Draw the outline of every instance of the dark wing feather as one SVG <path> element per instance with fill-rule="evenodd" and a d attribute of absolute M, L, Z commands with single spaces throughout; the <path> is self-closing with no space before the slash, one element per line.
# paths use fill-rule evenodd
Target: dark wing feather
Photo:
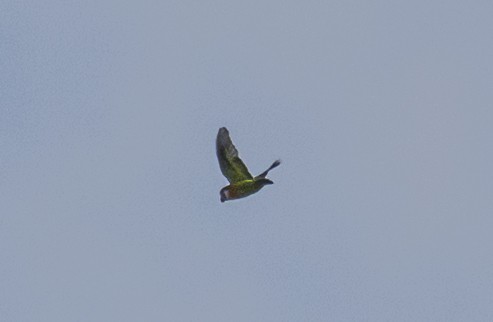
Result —
<path fill-rule="evenodd" d="M 219 129 L 216 142 L 216 151 L 220 167 L 223 174 L 228 180 L 232 184 L 244 180 L 253 179 L 247 168 L 238 155 L 238 151 L 233 144 L 228 131 L 225 127 Z"/>

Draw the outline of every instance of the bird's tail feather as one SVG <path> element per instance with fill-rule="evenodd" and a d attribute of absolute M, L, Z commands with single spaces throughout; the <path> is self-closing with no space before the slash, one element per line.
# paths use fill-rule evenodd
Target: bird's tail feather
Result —
<path fill-rule="evenodd" d="M 255 178 L 265 178 L 269 171 L 280 165 L 281 161 L 282 160 L 276 160 L 269 168 Z"/>

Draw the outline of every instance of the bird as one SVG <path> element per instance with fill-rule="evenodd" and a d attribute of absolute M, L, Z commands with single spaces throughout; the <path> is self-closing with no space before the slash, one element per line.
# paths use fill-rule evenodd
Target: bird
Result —
<path fill-rule="evenodd" d="M 230 184 L 224 187 L 220 191 L 220 198 L 221 202 L 243 198 L 253 194 L 257 192 L 265 186 L 273 184 L 273 181 L 266 178 L 269 171 L 280 165 L 281 161 L 279 160 L 274 161 L 268 169 L 255 177 L 250 174 L 247 167 L 239 157 L 238 151 L 234 145 L 230 137 L 229 132 L 225 126 L 219 129 L 216 140 L 216 152 L 222 174 L 227 178 Z"/>

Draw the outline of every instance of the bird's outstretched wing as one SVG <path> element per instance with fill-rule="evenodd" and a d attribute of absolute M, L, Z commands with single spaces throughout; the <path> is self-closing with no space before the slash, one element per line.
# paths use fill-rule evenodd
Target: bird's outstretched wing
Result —
<path fill-rule="evenodd" d="M 233 144 L 228 131 L 225 127 L 219 129 L 216 141 L 216 151 L 221 171 L 231 184 L 244 180 L 253 179 L 247 168 L 238 155 L 238 151 Z"/>

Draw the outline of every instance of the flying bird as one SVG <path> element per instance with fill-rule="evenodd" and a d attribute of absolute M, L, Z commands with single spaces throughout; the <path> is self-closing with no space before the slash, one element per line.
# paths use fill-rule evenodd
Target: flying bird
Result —
<path fill-rule="evenodd" d="M 227 178 L 230 184 L 224 187 L 220 191 L 220 198 L 221 202 L 228 200 L 238 199 L 246 197 L 257 192 L 265 185 L 273 184 L 273 182 L 265 177 L 268 173 L 268 172 L 280 164 L 280 160 L 276 160 L 269 168 L 254 178 L 249 172 L 245 165 L 239 157 L 237 149 L 235 148 L 229 135 L 229 131 L 224 127 L 221 127 L 218 132 L 216 142 L 216 152 L 222 174 Z"/>

